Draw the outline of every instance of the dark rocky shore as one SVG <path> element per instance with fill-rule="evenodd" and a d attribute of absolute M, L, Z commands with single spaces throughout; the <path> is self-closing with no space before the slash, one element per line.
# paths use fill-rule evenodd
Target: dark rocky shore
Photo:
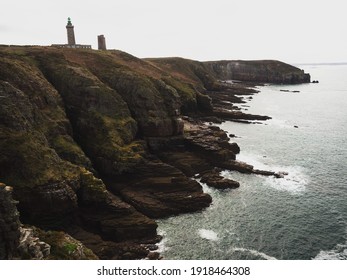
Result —
<path fill-rule="evenodd" d="M 270 119 L 266 116 L 244 114 L 239 108 L 245 101 L 240 96 L 248 97 L 257 92 L 255 85 L 261 83 L 293 83 L 310 82 L 310 77 L 298 68 L 276 61 L 262 61 L 246 62 L 238 61 L 200 62 L 179 58 L 147 59 L 142 60 L 120 51 L 104 51 L 57 49 L 50 47 L 0 47 L 0 259 L 159 259 L 155 244 L 159 241 L 155 219 L 205 209 L 212 201 L 210 195 L 204 193 L 196 178 L 212 187 L 220 189 L 239 187 L 239 183 L 219 176 L 220 170 L 226 170 L 280 177 L 285 175 L 254 169 L 251 165 L 237 161 L 236 156 L 240 151 L 239 145 L 231 142 L 227 133 L 214 124 L 226 120 L 248 122 Z M 238 80 L 238 82 L 227 82 L 223 80 Z"/>

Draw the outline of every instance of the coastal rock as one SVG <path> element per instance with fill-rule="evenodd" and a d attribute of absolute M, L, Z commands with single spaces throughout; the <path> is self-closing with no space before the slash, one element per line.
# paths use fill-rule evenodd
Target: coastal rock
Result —
<path fill-rule="evenodd" d="M 41 241 L 38 237 L 33 234 L 33 230 L 31 228 L 23 227 L 19 219 L 19 213 L 16 208 L 17 202 L 13 200 L 12 196 L 13 188 L 0 183 L 0 253 L 0 259 L 17 259 L 21 258 L 38 259 L 44 259 L 50 255 L 50 246 L 44 242 Z"/>
<path fill-rule="evenodd" d="M 198 173 L 208 170 L 212 169 L 213 167 L 207 160 L 200 156 L 195 153 L 189 151 L 183 150 L 185 151 L 170 151 L 160 152 L 158 155 L 160 159 L 166 163 L 171 165 L 177 168 L 181 171 L 187 176 L 191 177 Z"/>
<path fill-rule="evenodd" d="M 124 200 L 135 207 L 139 211 L 152 218 L 161 218 L 180 213 L 197 211 L 209 206 L 211 202 L 211 197 L 207 194 L 203 193 L 201 185 L 194 180 L 190 179 L 177 169 L 160 161 L 148 161 L 138 167 L 136 174 L 126 178 L 120 178 L 124 183 L 109 183 L 111 190 L 115 193 L 120 193 Z"/>
<path fill-rule="evenodd" d="M 252 173 L 265 176 L 275 176 L 276 173 L 271 171 L 267 171 L 263 170 L 253 169 Z"/>
<path fill-rule="evenodd" d="M 221 110 L 217 110 L 219 111 L 214 111 L 213 114 L 217 117 L 227 120 L 232 120 L 230 121 L 237 120 L 267 120 L 271 119 L 271 117 L 258 115 L 248 114 L 238 111 L 233 111 Z"/>
<path fill-rule="evenodd" d="M 295 90 L 287 90 L 281 89 L 280 91 L 283 92 L 287 92 L 298 93 L 301 91 Z"/>
<path fill-rule="evenodd" d="M 33 224 L 47 228 L 51 228 L 53 229 L 63 225 L 70 224 L 74 218 L 74 214 L 77 210 L 78 205 L 76 194 L 72 187 L 79 182 L 78 181 L 63 181 L 59 182 L 35 187 L 36 188 L 30 188 L 18 187 L 14 188 L 14 197 L 20 201 L 18 208 L 21 213 L 21 217 L 26 223 Z"/>
<path fill-rule="evenodd" d="M 84 225 L 91 231 L 102 236 L 105 240 L 121 241 L 142 238 L 152 238 L 156 236 L 156 232 L 157 224 L 152 220 L 137 211 L 118 197 L 107 191 L 107 190 L 102 180 L 95 178 L 90 172 L 86 172 L 81 175 L 81 187 L 77 194 L 79 201 L 80 214 Z"/>
<path fill-rule="evenodd" d="M 25 256 L 31 259 L 36 259 L 40 260 L 45 259 L 50 255 L 51 246 L 50 245 L 46 243 L 41 241 L 38 237 L 34 235 L 34 230 L 30 228 L 25 228 L 21 227 L 20 230 L 21 235 L 20 237 L 18 249 L 20 253 L 21 256 Z"/>
<path fill-rule="evenodd" d="M 184 138 L 181 134 L 181 136 L 167 137 L 147 137 L 145 138 L 147 145 L 151 151 L 152 152 L 154 153 L 162 151 L 166 151 L 172 149 L 172 147 L 183 147 L 184 145 Z"/>
<path fill-rule="evenodd" d="M 241 173 L 246 173 L 250 174 L 253 173 L 253 166 L 248 164 L 247 163 L 235 160 L 230 160 L 232 161 L 224 162 L 221 167 L 229 170 L 233 170 L 238 171 Z"/>
<path fill-rule="evenodd" d="M 160 239 L 156 237 L 150 240 L 139 240 L 116 242 L 102 239 L 99 235 L 90 232 L 83 229 L 77 226 L 68 229 L 69 234 L 80 241 L 89 248 L 97 255 L 99 259 L 106 260 L 120 260 L 145 259 L 150 253 L 149 249 L 142 243 L 148 243 L 156 244 Z"/>
<path fill-rule="evenodd" d="M 204 117 L 199 117 L 199 121 L 200 120 L 204 122 L 209 122 L 217 124 L 221 124 L 223 122 L 222 119 L 218 118 L 214 116 L 202 116 Z"/>
<path fill-rule="evenodd" d="M 213 170 L 213 171 L 206 172 L 202 174 L 201 181 L 202 183 L 206 183 L 208 186 L 213 187 L 219 189 L 230 189 L 237 188 L 241 185 L 239 183 L 233 180 L 222 177 L 217 170 Z"/>
<path fill-rule="evenodd" d="M 85 247 L 82 243 L 74 239 L 65 233 L 53 231 L 46 232 L 35 227 L 23 226 L 19 219 L 19 213 L 16 208 L 17 202 L 12 199 L 12 188 L 0 183 L 0 240 L 0 259 L 34 259 L 38 260 L 49 259 L 97 259 L 93 252 Z"/>
<path fill-rule="evenodd" d="M 212 127 L 212 129 L 204 125 L 200 124 L 196 124 L 185 122 L 185 144 L 187 148 L 197 154 L 215 164 L 219 162 L 224 162 L 232 159 L 236 159 L 236 155 L 240 150 L 236 143 L 229 143 L 229 139 L 226 133 L 222 130 L 217 127 Z"/>
<path fill-rule="evenodd" d="M 277 172 L 273 175 L 277 178 L 283 178 L 289 174 L 288 172 L 280 171 L 281 172 Z"/>
<path fill-rule="evenodd" d="M 212 112 L 213 110 L 212 102 L 212 98 L 207 95 L 201 94 L 202 93 L 197 93 L 197 105 L 201 111 L 206 112 Z"/>
<path fill-rule="evenodd" d="M 150 252 L 147 257 L 149 260 L 156 260 L 160 258 L 160 254 L 157 252 Z"/>
<path fill-rule="evenodd" d="M 222 167 L 224 163 L 228 163 L 232 159 L 236 159 L 236 154 L 240 152 L 239 146 L 235 143 L 230 143 L 229 138 L 225 132 L 218 127 L 212 125 L 208 126 L 198 121 L 197 121 L 187 119 L 183 121 L 185 125 L 184 142 L 177 145 L 173 145 L 163 150 L 157 152 L 158 157 L 165 162 L 181 170 L 185 175 L 190 176 L 209 170 L 211 170 L 216 166 Z"/>
<path fill-rule="evenodd" d="M 284 176 L 288 175 L 288 172 L 281 171 L 279 172 L 267 171 L 265 170 L 253 169 L 252 173 L 255 174 L 266 176 L 274 176 L 276 178 L 284 178 Z"/>
<path fill-rule="evenodd" d="M 59 231 L 44 231 L 40 229 L 34 227 L 31 231 L 35 236 L 41 240 L 36 247 L 40 246 L 41 248 L 43 242 L 46 246 L 43 246 L 47 251 L 47 245 L 49 246 L 49 254 L 45 255 L 45 251 L 43 251 L 44 257 L 43 259 L 47 259 L 52 260 L 52 259 L 59 260 L 63 259 L 66 260 L 95 260 L 99 259 L 94 253 L 94 252 L 85 246 L 81 241 L 77 240 L 66 233 Z"/>

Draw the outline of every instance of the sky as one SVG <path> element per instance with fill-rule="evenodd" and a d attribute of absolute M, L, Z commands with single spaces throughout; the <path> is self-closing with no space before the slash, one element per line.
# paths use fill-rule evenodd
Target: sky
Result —
<path fill-rule="evenodd" d="M 91 44 L 93 48 L 97 49 L 97 35 L 104 34 L 107 48 L 121 50 L 141 58 L 148 57 L 170 57 L 177 56 L 201 61 L 231 59 L 251 60 L 256 59 L 275 59 L 290 63 L 347 62 L 347 12 L 345 0 L 314 1 L 308 0 L 82 0 L 14 0 L 8 1 L 2 0 L 0 12 L 0 44 L 13 45 L 40 45 L 63 44 L 67 42 L 66 29 L 67 18 L 71 17 L 77 44 Z"/>

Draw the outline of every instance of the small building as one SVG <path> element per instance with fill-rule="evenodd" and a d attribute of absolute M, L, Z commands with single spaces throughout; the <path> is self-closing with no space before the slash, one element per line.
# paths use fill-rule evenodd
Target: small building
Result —
<path fill-rule="evenodd" d="M 86 49 L 90 49 L 92 48 L 91 45 L 88 45 L 76 44 L 75 36 L 74 31 L 74 27 L 71 22 L 71 18 L 69 16 L 68 21 L 66 26 L 67 32 L 67 39 L 68 43 L 66 44 L 54 44 L 50 45 L 53 47 L 66 48 L 75 48 Z"/>
<path fill-rule="evenodd" d="M 106 50 L 106 44 L 104 35 L 98 35 L 98 50 Z"/>

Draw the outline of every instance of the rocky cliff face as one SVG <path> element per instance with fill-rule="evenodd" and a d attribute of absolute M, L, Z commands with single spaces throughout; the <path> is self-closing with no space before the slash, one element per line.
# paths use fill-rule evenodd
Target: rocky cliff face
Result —
<path fill-rule="evenodd" d="M 0 184 L 0 239 L 0 259 L 10 259 L 14 258 L 17 254 L 17 248 L 19 245 L 20 233 L 20 229 L 19 214 L 16 208 L 16 203 L 13 199 L 11 195 L 12 189 L 1 183 Z"/>
<path fill-rule="evenodd" d="M 235 168 L 238 164 L 231 163 L 239 149 L 236 144 L 230 144 L 225 132 L 202 124 L 195 125 L 193 119 L 181 119 L 181 112 L 193 116 L 223 117 L 232 119 L 255 118 L 254 116 L 216 109 L 216 105 L 222 96 L 229 96 L 232 101 L 239 100 L 232 94 L 251 91 L 244 88 L 227 87 L 217 80 L 238 77 L 232 67 L 205 63 L 182 59 L 159 59 L 141 60 L 125 53 L 117 51 L 101 52 L 89 50 L 58 49 L 47 47 L 25 48 L 14 48 L 0 47 L 0 181 L 12 186 L 14 199 L 19 202 L 17 206 L 23 223 L 40 227 L 25 232 L 26 240 L 31 241 L 36 233 L 48 243 L 60 258 L 95 258 L 89 253 L 77 254 L 74 249 L 81 252 L 82 244 L 63 233 L 58 233 L 52 230 L 68 232 L 93 250 L 99 258 L 117 259 L 144 258 L 148 255 L 150 246 L 139 245 L 157 242 L 156 223 L 153 219 L 181 213 L 200 210 L 210 205 L 211 197 L 203 192 L 201 185 L 190 177 L 195 174 L 211 169 L 215 166 Z M 15 231 L 11 234 L 6 224 L 1 223 L 1 258 L 11 258 L 7 248 L 18 247 L 18 229 L 10 220 L 9 226 Z M 280 69 L 274 74 L 268 64 L 262 75 L 273 81 L 278 77 L 293 82 L 293 75 Z M 208 179 L 218 181 L 215 185 L 226 187 L 237 184 L 224 181 L 214 173 Z M 246 75 L 247 69 L 243 68 L 238 75 Z M 18 217 L 13 207 L 13 218 Z"/>
<path fill-rule="evenodd" d="M 52 231 L 46 232 L 33 227 L 23 226 L 19 219 L 19 213 L 16 207 L 17 202 L 12 197 L 13 188 L 0 183 L 0 259 L 34 259 L 38 260 L 49 259 L 97 259 L 93 252 L 85 247 L 83 244 L 65 233 Z"/>
<path fill-rule="evenodd" d="M 178 117 L 181 105 L 180 95 L 176 89 L 155 76 L 162 75 L 160 70 L 144 74 L 143 70 L 129 68 L 124 61 L 130 59 L 122 53 L 105 53 L 89 51 L 62 50 L 51 48 L 2 48 L 0 54 L 0 180 L 13 187 L 14 198 L 19 202 L 18 206 L 22 221 L 46 229 L 68 229 L 76 225 L 82 229 L 97 235 L 91 238 L 120 242 L 128 240 L 152 239 L 156 237 L 156 222 L 141 213 L 149 214 L 153 205 L 142 206 L 145 197 L 161 203 L 156 208 L 161 217 L 177 213 L 198 210 L 209 205 L 211 198 L 202 192 L 201 186 L 173 167 L 151 157 L 146 141 L 174 137 L 183 137 L 183 123 Z M 112 188 L 113 193 L 108 191 L 102 179 L 111 181 L 111 186 L 133 176 L 137 174 L 137 181 L 132 180 L 135 187 L 122 183 L 122 187 Z M 168 180 L 165 187 L 160 179 L 156 184 L 145 182 L 144 178 L 151 180 L 151 176 Z M 141 61 L 142 67 L 153 67 Z M 139 60 L 133 57 L 131 62 L 136 64 Z M 150 187 L 150 193 L 140 192 Z M 165 195 L 176 194 L 168 200 Z M 156 172 L 152 170 L 154 160 Z M 182 202 L 183 194 L 187 198 Z"/>

